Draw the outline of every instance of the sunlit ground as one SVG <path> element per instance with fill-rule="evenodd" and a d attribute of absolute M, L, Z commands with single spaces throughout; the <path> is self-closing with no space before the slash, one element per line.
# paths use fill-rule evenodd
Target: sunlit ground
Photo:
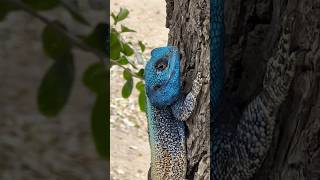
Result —
<path fill-rule="evenodd" d="M 121 89 L 124 83 L 122 76 L 122 69 L 115 66 L 111 70 L 111 154 L 111 179 L 115 180 L 146 179 L 150 161 L 150 153 L 147 132 L 147 123 L 145 114 L 139 110 L 137 99 L 139 95 L 135 89 L 129 99 L 123 99 L 121 96 Z M 143 0 L 139 1 L 129 0 L 111 0 L 111 12 L 118 12 L 121 6 L 129 9 L 130 13 L 128 18 L 123 23 L 130 28 L 136 30 L 136 33 L 128 33 L 125 37 L 126 39 L 135 43 L 140 40 L 146 43 L 146 49 L 144 56 L 148 59 L 151 49 L 161 46 L 165 46 L 167 42 L 168 30 L 165 26 L 165 18 L 166 14 L 165 5 L 165 1 L 153 0 Z"/>

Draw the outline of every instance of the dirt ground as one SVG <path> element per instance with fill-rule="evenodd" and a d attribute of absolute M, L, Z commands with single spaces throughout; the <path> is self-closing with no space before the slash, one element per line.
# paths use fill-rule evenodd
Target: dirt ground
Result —
<path fill-rule="evenodd" d="M 111 151 L 110 168 L 112 180 L 146 179 L 150 161 L 150 153 L 147 132 L 147 123 L 145 113 L 141 112 L 139 109 L 137 101 L 138 94 L 135 90 L 128 100 L 121 97 L 121 89 L 124 83 L 122 76 L 122 69 L 114 66 L 111 70 Z M 148 59 L 151 49 L 157 47 L 167 45 L 168 30 L 165 26 L 165 19 L 166 13 L 164 0 L 142 0 L 138 1 L 130 0 L 111 0 L 111 12 L 118 12 L 121 7 L 126 7 L 130 12 L 129 17 L 124 22 L 125 25 L 137 31 L 136 33 L 128 33 L 125 39 L 135 42 L 140 40 L 146 43 L 146 49 L 144 56 Z"/>

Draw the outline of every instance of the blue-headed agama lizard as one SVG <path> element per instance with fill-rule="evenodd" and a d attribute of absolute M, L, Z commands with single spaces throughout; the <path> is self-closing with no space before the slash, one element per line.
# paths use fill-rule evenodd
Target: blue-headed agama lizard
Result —
<path fill-rule="evenodd" d="M 295 53 L 291 51 L 290 47 L 292 27 L 294 18 L 285 18 L 284 22 L 287 23 L 280 37 L 277 50 L 272 57 L 268 60 L 266 73 L 263 83 L 263 89 L 247 106 L 244 110 L 240 119 L 235 129 L 228 132 L 223 132 L 219 127 L 219 122 L 223 121 L 217 112 L 217 108 L 223 100 L 224 80 L 224 57 L 223 53 L 224 33 L 223 0 L 211 0 L 211 10 L 210 79 L 210 121 L 213 122 L 210 128 L 212 132 L 211 151 L 211 170 L 210 179 L 219 180 L 243 180 L 250 179 L 261 165 L 267 153 L 271 143 L 274 129 L 277 112 L 288 93 L 289 88 L 293 79 L 296 60 Z M 184 121 L 188 119 L 197 103 L 197 97 L 201 89 L 203 80 L 199 71 L 195 79 L 191 90 L 186 97 L 182 97 L 180 93 L 180 59 L 178 49 L 172 45 L 167 47 L 157 48 L 151 52 L 151 58 L 146 65 L 144 74 L 147 106 L 147 113 L 149 137 L 149 141 L 151 149 L 151 170 L 150 174 L 152 180 L 180 180 L 185 179 L 187 167 L 186 150 L 186 133 Z"/>
<path fill-rule="evenodd" d="M 168 47 L 157 48 L 151 51 L 151 58 L 146 64 L 144 77 L 146 94 L 148 127 L 149 135 L 149 141 L 151 149 L 151 170 L 150 174 L 152 180 L 164 180 L 168 179 L 173 180 L 183 180 L 186 175 L 187 166 L 186 151 L 186 133 L 184 121 L 188 119 L 196 105 L 196 100 L 202 85 L 202 79 L 200 71 L 196 76 L 191 90 L 184 98 L 180 94 L 180 56 L 177 47 L 171 46 L 166 46 Z"/>

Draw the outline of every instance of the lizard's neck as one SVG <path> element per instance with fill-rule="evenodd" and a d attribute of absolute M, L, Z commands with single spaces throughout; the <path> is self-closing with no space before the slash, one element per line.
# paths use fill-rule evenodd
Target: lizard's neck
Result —
<path fill-rule="evenodd" d="M 167 141 L 170 137 L 167 136 L 175 136 L 176 134 L 176 137 L 171 137 L 171 140 L 174 140 L 174 138 L 179 138 L 180 134 L 177 128 L 184 126 L 184 123 L 175 119 L 172 113 L 170 106 L 157 107 L 152 105 L 150 102 L 148 96 L 147 99 L 147 112 L 148 126 L 150 141 L 150 145 L 153 146 L 156 144 L 162 144 L 166 146 L 168 145 L 168 141 Z M 178 143 L 179 141 L 180 143 L 180 139 L 176 139 Z"/>

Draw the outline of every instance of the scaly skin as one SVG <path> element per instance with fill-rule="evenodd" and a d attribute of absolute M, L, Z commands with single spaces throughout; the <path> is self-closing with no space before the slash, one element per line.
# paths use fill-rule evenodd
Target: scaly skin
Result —
<path fill-rule="evenodd" d="M 168 179 L 173 180 L 180 180 L 185 178 L 187 165 L 186 154 L 186 146 L 185 142 L 186 138 L 185 131 L 185 125 L 183 121 L 187 120 L 191 114 L 196 104 L 196 98 L 200 91 L 201 85 L 201 78 L 199 72 L 193 84 L 193 87 L 190 93 L 185 97 L 180 97 L 180 59 L 178 49 L 172 46 L 157 48 L 151 52 L 151 58 L 148 62 L 145 68 L 145 80 L 146 84 L 145 88 L 147 96 L 147 113 L 149 137 L 149 141 L 151 149 L 151 180 L 164 180 Z"/>
<path fill-rule="evenodd" d="M 271 144 L 277 111 L 287 95 L 294 73 L 295 59 L 294 54 L 290 52 L 290 35 L 292 30 L 291 24 L 295 19 L 284 20 L 289 24 L 280 38 L 278 45 L 278 50 L 273 57 L 269 58 L 266 75 L 264 79 L 263 89 L 248 105 L 244 110 L 241 118 L 235 130 L 226 130 L 229 132 L 223 132 L 219 125 L 224 122 L 217 110 L 223 100 L 224 67 L 223 66 L 224 61 L 223 50 L 224 33 L 223 8 L 224 0 L 211 0 L 211 80 L 210 84 L 211 100 L 211 131 L 211 179 L 220 180 L 243 180 L 250 179 L 255 173 L 257 169 L 261 166 Z"/>
<path fill-rule="evenodd" d="M 221 138 L 218 126 L 218 121 L 219 117 L 218 112 L 218 106 L 222 104 L 223 99 L 224 81 L 224 19 L 224 0 L 211 0 L 210 3 L 210 26 L 211 24 L 210 31 L 210 78 L 210 119 L 211 117 L 210 124 L 210 140 L 211 144 L 210 148 L 211 158 L 210 157 L 211 165 L 211 171 L 210 175 L 211 179 L 219 180 L 223 178 L 217 175 L 224 164 L 217 162 L 217 155 L 216 150 L 220 143 L 218 138 L 222 139 Z"/>

